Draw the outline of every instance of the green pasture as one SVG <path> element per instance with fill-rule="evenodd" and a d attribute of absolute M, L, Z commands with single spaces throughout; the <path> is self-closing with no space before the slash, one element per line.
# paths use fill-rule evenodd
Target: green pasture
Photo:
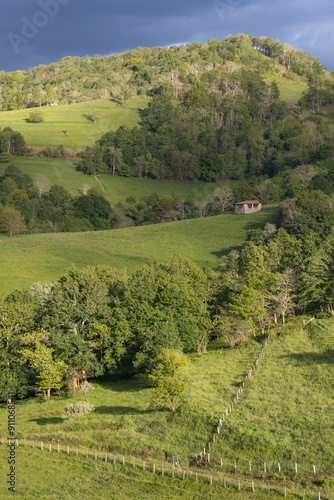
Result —
<path fill-rule="evenodd" d="M 67 456 L 63 453 L 50 452 L 42 450 L 20 447 L 16 451 L 17 460 L 16 469 L 16 486 L 15 493 L 7 491 L 6 476 L 8 470 L 6 446 L 0 446 L 0 495 L 3 500 L 9 500 L 15 498 L 26 500 L 44 499 L 53 500 L 88 499 L 97 498 L 101 500 L 174 500 L 178 499 L 191 500 L 221 500 L 263 500 L 268 498 L 267 485 L 263 482 L 256 485 L 256 491 L 252 494 L 250 481 L 243 482 L 242 489 L 238 492 L 237 481 L 233 478 L 228 478 L 226 488 L 223 487 L 223 479 L 222 475 L 213 474 L 213 484 L 209 485 L 209 473 L 199 474 L 199 482 L 195 483 L 195 472 L 186 472 L 186 477 L 183 481 L 181 471 L 175 471 L 175 477 L 171 478 L 170 471 L 161 477 L 161 466 L 153 475 L 151 463 L 149 470 L 143 471 L 141 466 L 127 463 L 123 466 L 119 461 L 115 465 L 111 462 L 106 463 L 100 457 L 96 462 L 92 456 L 87 459 L 83 456 Z M 276 488 L 273 484 L 270 499 L 277 500 L 282 498 L 282 487 Z M 286 498 L 290 500 L 294 500 L 299 497 L 289 493 Z M 331 497 L 321 497 L 326 500 Z"/>
<path fill-rule="evenodd" d="M 281 99 L 289 103 L 296 103 L 302 96 L 303 92 L 308 89 L 307 79 L 297 75 L 293 75 L 293 79 L 287 78 L 281 72 L 280 74 L 274 73 L 266 73 L 263 77 L 264 81 L 269 84 L 273 81 L 277 82 L 280 93 L 280 99 Z"/>
<path fill-rule="evenodd" d="M 248 215 L 238 215 L 231 213 L 213 217 L 180 221 L 154 225 L 96 232 L 74 233 L 53 233 L 15 236 L 11 238 L 3 236 L 0 245 L 0 295 L 4 296 L 14 289 L 31 286 L 36 281 L 56 280 L 65 269 L 74 265 L 81 268 L 90 265 L 107 264 L 113 267 L 126 268 L 131 272 L 148 261 L 153 256 L 161 260 L 166 260 L 175 252 L 191 259 L 202 267 L 218 268 L 221 256 L 233 249 L 241 248 L 250 229 L 261 228 L 268 222 L 275 222 L 277 211 L 276 205 L 263 207 L 261 212 Z"/>
<path fill-rule="evenodd" d="M 334 319 L 315 320 L 307 328 L 271 341 L 258 369 L 248 384 L 240 401 L 224 427 L 214 447 L 213 453 L 223 457 L 231 465 L 235 459 L 241 468 L 248 469 L 248 462 L 252 461 L 252 466 L 263 469 L 265 461 L 268 470 L 278 473 L 278 462 L 285 473 L 289 472 L 293 474 L 296 462 L 298 473 L 312 475 L 314 464 L 319 475 L 326 473 L 332 476 L 332 488 L 334 484 L 333 468 L 334 464 L 334 382 L 333 378 L 334 358 Z"/>
<path fill-rule="evenodd" d="M 0 128 L 8 127 L 23 134 L 28 146 L 51 147 L 56 147 L 61 144 L 65 147 L 76 150 L 91 146 L 105 133 L 110 130 L 116 131 L 122 124 L 131 128 L 137 125 L 140 120 L 140 109 L 146 108 L 149 100 L 144 98 L 128 99 L 126 107 L 112 100 L 100 100 L 93 102 L 53 106 L 44 106 L 40 108 L 46 121 L 39 123 L 30 123 L 26 121 L 33 108 L 11 111 L 0 112 Z M 100 117 L 94 124 L 90 118 L 93 106 L 97 109 Z"/>
<path fill-rule="evenodd" d="M 244 181 L 220 181 L 209 183 L 200 182 L 144 179 L 102 175 L 98 176 L 99 183 L 95 180 L 94 176 L 90 176 L 76 170 L 75 167 L 78 161 L 49 158 L 19 157 L 15 157 L 9 162 L 0 162 L 0 176 L 2 175 L 9 164 L 13 164 L 35 179 L 37 175 L 42 175 L 49 181 L 51 185 L 56 184 L 61 185 L 67 189 L 74 197 L 82 194 L 84 185 L 90 188 L 96 187 L 102 184 L 105 196 L 111 204 L 113 206 L 121 202 L 125 202 L 127 198 L 131 196 L 138 200 L 140 198 L 155 193 L 161 196 L 182 195 L 191 197 L 197 201 L 201 200 L 214 191 L 218 187 L 229 185 L 232 188 L 239 186 Z"/>

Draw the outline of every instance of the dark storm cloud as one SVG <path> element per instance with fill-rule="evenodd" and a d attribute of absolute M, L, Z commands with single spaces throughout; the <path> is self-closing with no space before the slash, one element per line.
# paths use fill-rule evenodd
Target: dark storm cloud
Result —
<path fill-rule="evenodd" d="M 67 55 L 105 55 L 134 48 L 138 46 L 163 46 L 196 41 L 201 42 L 213 37 L 220 39 L 228 35 L 242 32 L 253 35 L 272 36 L 303 50 L 307 50 L 320 59 L 330 70 L 334 69 L 334 61 L 332 50 L 334 35 L 333 21 L 334 7 L 332 0 L 276 0 L 201 0 L 171 1 L 99 0 L 2 0 L 0 10 L 0 69 L 9 70 L 23 69 L 43 63 L 47 64 L 58 60 Z"/>

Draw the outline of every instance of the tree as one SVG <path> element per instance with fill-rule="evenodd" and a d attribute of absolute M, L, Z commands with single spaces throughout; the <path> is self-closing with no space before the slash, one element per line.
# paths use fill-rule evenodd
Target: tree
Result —
<path fill-rule="evenodd" d="M 40 110 L 36 110 L 31 112 L 30 112 L 28 117 L 26 121 L 29 123 L 39 123 L 44 122 L 45 118 L 44 119 L 44 115 Z"/>
<path fill-rule="evenodd" d="M 60 389 L 63 383 L 63 377 L 68 365 L 61 361 L 55 361 L 53 358 L 54 349 L 47 346 L 49 339 L 49 333 L 41 329 L 40 331 L 28 333 L 22 338 L 21 343 L 26 346 L 20 352 L 22 356 L 21 360 L 22 364 L 29 362 L 32 369 L 36 372 L 37 384 L 38 388 L 44 392 L 45 400 L 49 400 L 51 389 Z"/>
<path fill-rule="evenodd" d="M 232 190 L 227 186 L 224 187 L 216 188 L 213 192 L 209 197 L 210 200 L 213 205 L 220 211 L 224 213 L 226 209 L 227 210 L 233 208 L 234 196 Z"/>
<path fill-rule="evenodd" d="M 167 348 L 162 350 L 154 360 L 152 368 L 148 378 L 157 384 L 153 392 L 151 403 L 155 406 L 162 407 L 166 407 L 174 412 L 178 406 L 180 397 L 184 392 L 186 388 L 186 384 L 180 379 L 180 373 L 183 367 L 187 365 L 189 361 L 187 357 L 179 351 Z"/>
<path fill-rule="evenodd" d="M 3 209 L 0 214 L 0 228 L 5 232 L 11 237 L 15 234 L 19 234 L 25 231 L 26 228 L 21 212 L 10 206 Z"/>
<path fill-rule="evenodd" d="M 80 417 L 85 414 L 95 410 L 95 408 L 87 402 L 83 401 L 80 401 L 76 403 L 71 403 L 66 406 L 64 410 L 63 417 L 63 418 L 67 418 L 71 416 L 76 416 L 78 420 L 78 423 L 80 423 Z"/>
<path fill-rule="evenodd" d="M 276 310 L 282 317 L 283 327 L 285 326 L 285 318 L 288 313 L 294 310 L 295 303 L 293 299 L 295 298 L 294 292 L 295 288 L 295 283 L 294 272 L 292 268 L 287 268 L 283 273 L 277 274 L 276 279 L 276 283 L 272 288 L 272 292 L 270 296 L 271 299 L 276 306 Z M 276 317 L 276 311 L 274 316 Z"/>
<path fill-rule="evenodd" d="M 51 186 L 49 180 L 42 175 L 37 175 L 34 182 L 38 190 L 39 198 L 43 194 L 50 190 Z"/>
<path fill-rule="evenodd" d="M 87 403 L 88 401 L 87 394 L 90 390 L 94 390 L 94 386 L 88 382 L 86 381 L 82 382 L 81 381 L 80 386 L 81 390 L 84 392 L 86 399 Z"/>

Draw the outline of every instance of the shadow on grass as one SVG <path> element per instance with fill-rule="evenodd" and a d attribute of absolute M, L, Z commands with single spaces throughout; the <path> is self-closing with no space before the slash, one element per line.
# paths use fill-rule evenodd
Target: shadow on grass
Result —
<path fill-rule="evenodd" d="M 299 363 L 308 364 L 334 364 L 334 349 L 330 349 L 321 353 L 309 352 L 311 353 L 300 353 L 285 355 L 281 357 L 288 358 L 294 360 Z"/>
<path fill-rule="evenodd" d="M 35 422 L 39 425 L 43 426 L 53 424 L 58 424 L 64 422 L 64 419 L 60 417 L 41 417 L 43 418 L 39 418 L 31 419 L 30 422 Z"/>
<path fill-rule="evenodd" d="M 153 413 L 157 410 L 152 409 L 140 410 L 136 408 L 123 406 L 100 406 L 95 408 L 95 412 L 94 413 L 102 414 L 115 415 L 139 415 Z"/>

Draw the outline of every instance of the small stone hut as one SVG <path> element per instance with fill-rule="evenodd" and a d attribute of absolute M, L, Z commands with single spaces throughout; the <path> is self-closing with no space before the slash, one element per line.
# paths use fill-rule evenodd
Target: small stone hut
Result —
<path fill-rule="evenodd" d="M 237 214 L 246 214 L 253 213 L 257 212 L 261 210 L 262 206 L 261 202 L 257 200 L 250 200 L 241 202 L 235 204 Z"/>

